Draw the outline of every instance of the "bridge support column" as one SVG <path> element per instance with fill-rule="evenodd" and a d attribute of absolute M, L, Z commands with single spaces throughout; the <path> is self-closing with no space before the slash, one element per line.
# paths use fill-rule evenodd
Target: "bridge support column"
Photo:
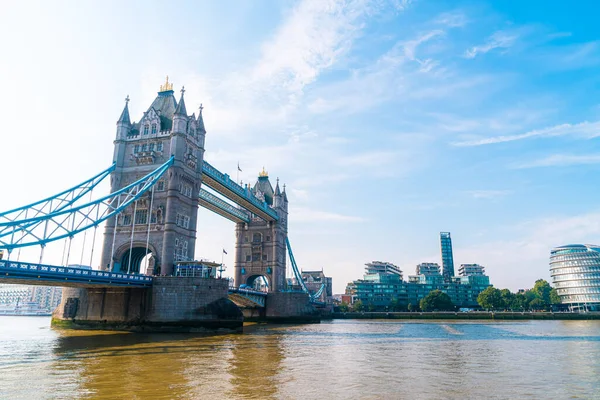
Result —
<path fill-rule="evenodd" d="M 63 289 L 63 300 L 53 314 L 52 325 L 75 329 L 98 329 L 161 332 L 242 332 L 243 316 L 239 308 L 228 299 L 228 280 L 217 279 L 171 277 L 155 277 L 151 288 L 67 288 Z"/>
<path fill-rule="evenodd" d="M 265 320 L 272 322 L 294 322 L 299 323 L 316 322 L 320 322 L 320 314 L 310 302 L 309 294 L 298 292 L 275 292 L 273 293 L 268 293 L 266 301 Z"/>

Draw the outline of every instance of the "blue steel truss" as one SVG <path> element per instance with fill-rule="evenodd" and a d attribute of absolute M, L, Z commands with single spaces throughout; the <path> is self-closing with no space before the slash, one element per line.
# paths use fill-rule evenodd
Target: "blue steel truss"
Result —
<path fill-rule="evenodd" d="M 9 261 L 0 261 L 0 282 L 5 282 L 56 286 L 78 287 L 89 286 L 119 286 L 148 287 L 152 285 L 153 278 L 149 276 L 128 274 L 94 270 L 79 268 Z"/>
<path fill-rule="evenodd" d="M 113 162 L 113 165 L 91 178 L 69 189 L 48 198 L 15 209 L 0 213 L 0 222 L 2 225 L 0 228 L 0 237 L 13 233 L 13 229 L 22 229 L 23 220 L 30 220 L 54 213 L 70 207 L 80 199 L 91 191 L 114 171 L 115 165 Z"/>
<path fill-rule="evenodd" d="M 201 188 L 199 191 L 199 201 L 200 205 L 218 214 L 235 222 L 243 222 L 247 223 L 250 222 L 250 218 L 247 212 L 244 211 L 237 208 L 211 193 Z"/>
<path fill-rule="evenodd" d="M 325 284 L 322 284 L 319 290 L 315 294 L 311 294 L 306 285 L 303 279 L 300 271 L 296 263 L 291 247 L 289 239 L 286 236 L 286 244 L 288 252 L 292 266 L 293 272 L 297 282 L 301 285 L 302 291 L 308 294 L 312 302 L 318 303 L 322 303 L 316 300 L 321 296 L 325 288 Z"/>
<path fill-rule="evenodd" d="M 0 230 L 7 226 L 11 227 L 10 231 L 0 234 L 0 249 L 11 251 L 16 248 L 38 245 L 44 246 L 50 242 L 73 236 L 87 229 L 91 228 L 116 215 L 139 199 L 157 182 L 173 163 L 173 156 L 168 161 L 142 178 L 119 190 L 109 195 L 81 205 L 77 205 L 72 202 L 69 207 L 58 210 L 51 213 L 9 222 L 0 222 Z"/>
<path fill-rule="evenodd" d="M 203 183 L 215 190 L 221 192 L 218 187 L 212 187 L 210 180 L 212 180 L 222 186 L 228 191 L 236 195 L 247 202 L 252 206 L 256 208 L 255 211 L 244 204 L 240 204 L 236 199 L 231 199 L 243 207 L 263 218 L 274 221 L 279 219 L 278 214 L 264 202 L 259 201 L 247 188 L 244 188 L 230 179 L 229 175 L 224 174 L 208 163 L 204 160 L 202 167 L 202 174 L 211 179 L 209 180 L 204 180 Z M 220 193 L 227 197 L 229 193 Z M 259 214 L 264 213 L 264 215 Z"/>

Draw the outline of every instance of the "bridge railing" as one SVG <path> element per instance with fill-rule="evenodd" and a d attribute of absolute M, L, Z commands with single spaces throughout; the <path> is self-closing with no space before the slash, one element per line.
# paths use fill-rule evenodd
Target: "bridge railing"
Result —
<path fill-rule="evenodd" d="M 40 278 L 77 278 L 78 282 L 86 279 L 95 282 L 101 282 L 112 281 L 120 283 L 151 284 L 153 279 L 151 276 L 129 274 L 95 270 L 73 267 L 56 266 L 41 264 L 28 263 L 6 260 L 0 262 L 0 270 L 10 272 L 25 274 L 34 275 Z"/>
<path fill-rule="evenodd" d="M 236 293 L 254 295 L 263 296 L 267 296 L 267 293 L 250 289 L 235 287 L 231 287 L 230 285 L 229 290 L 229 292 Z"/>
<path fill-rule="evenodd" d="M 230 179 L 229 175 L 223 173 L 218 170 L 207 162 L 203 161 L 202 170 L 206 175 L 215 180 L 235 193 L 253 205 L 266 213 L 275 220 L 279 219 L 278 214 L 265 203 L 267 202 L 260 202 L 248 189 L 244 188 Z"/>

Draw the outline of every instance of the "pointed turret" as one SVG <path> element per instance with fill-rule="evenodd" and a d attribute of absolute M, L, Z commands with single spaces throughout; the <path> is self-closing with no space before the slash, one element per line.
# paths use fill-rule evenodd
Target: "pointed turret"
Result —
<path fill-rule="evenodd" d="M 206 133 L 205 127 L 203 119 L 202 110 L 203 112 L 203 105 L 201 104 L 199 108 L 199 113 L 197 121 L 197 129 L 202 132 L 205 133 Z"/>
<path fill-rule="evenodd" d="M 125 100 L 126 103 L 121 115 L 117 123 L 117 130 L 116 139 L 119 140 L 124 141 L 129 134 L 131 130 L 131 125 L 128 107 L 129 97 L 128 95 Z"/>
<path fill-rule="evenodd" d="M 281 206 L 283 202 L 283 200 L 280 189 L 279 184 L 279 178 L 277 178 L 277 181 L 275 190 L 273 198 L 273 207 L 275 207 L 276 208 Z"/>
<path fill-rule="evenodd" d="M 125 106 L 119 119 L 117 122 L 117 124 L 123 123 L 124 124 L 131 125 L 129 112 L 128 108 L 129 96 L 127 96 L 125 100 L 126 102 Z"/>
<path fill-rule="evenodd" d="M 284 183 L 283 188 L 283 190 L 282 195 L 285 203 L 289 203 L 288 202 L 286 191 L 286 186 Z"/>
<path fill-rule="evenodd" d="M 279 178 L 277 178 L 276 183 L 277 181 L 275 191 L 275 196 L 280 196 L 281 194 L 280 188 L 279 185 Z"/>
<path fill-rule="evenodd" d="M 188 118 L 186 109 L 184 101 L 184 96 L 185 90 L 182 86 L 181 93 L 181 97 L 179 102 L 174 112 L 173 119 L 173 132 L 185 134 L 187 132 Z"/>
<path fill-rule="evenodd" d="M 185 90 L 184 87 L 182 87 L 181 92 L 181 97 L 179 102 L 175 110 L 174 115 L 182 115 L 187 117 L 187 113 L 184 101 L 184 94 Z"/>

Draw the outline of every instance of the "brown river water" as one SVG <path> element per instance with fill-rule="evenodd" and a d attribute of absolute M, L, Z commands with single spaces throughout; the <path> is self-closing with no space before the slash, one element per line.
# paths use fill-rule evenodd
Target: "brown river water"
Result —
<path fill-rule="evenodd" d="M 351 399 L 600 399 L 600 321 L 532 321 L 502 322 L 337 320 L 308 325 L 248 325 L 244 334 L 213 336 L 120 333 L 92 331 L 63 331 L 50 328 L 50 317 L 0 317 L 0 399 Z"/>

